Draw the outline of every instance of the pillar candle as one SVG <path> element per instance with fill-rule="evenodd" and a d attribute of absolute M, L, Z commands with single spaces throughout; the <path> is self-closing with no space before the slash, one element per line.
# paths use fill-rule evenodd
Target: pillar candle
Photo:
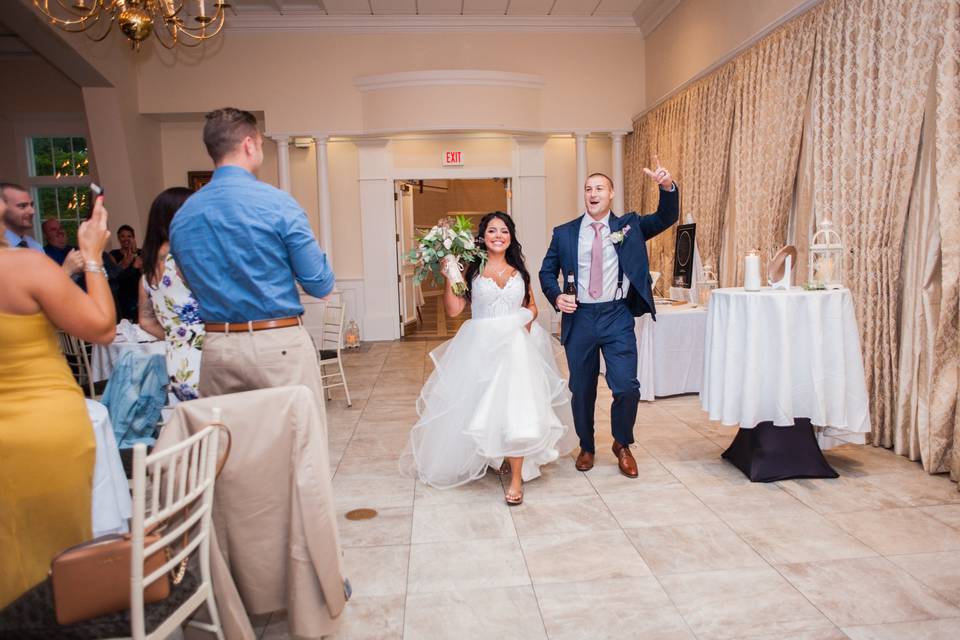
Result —
<path fill-rule="evenodd" d="M 748 291 L 757 291 L 761 289 L 760 268 L 760 256 L 757 254 L 747 254 L 744 258 L 744 289 Z"/>

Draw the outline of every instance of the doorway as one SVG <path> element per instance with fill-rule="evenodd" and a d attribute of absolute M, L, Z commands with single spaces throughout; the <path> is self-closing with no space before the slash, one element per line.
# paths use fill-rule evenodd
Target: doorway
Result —
<path fill-rule="evenodd" d="M 399 180 L 394 182 L 394 196 L 396 204 L 397 246 L 397 270 L 398 274 L 400 334 L 406 339 L 419 340 L 442 340 L 451 337 L 470 316 L 469 306 L 457 318 L 448 317 L 442 303 L 443 286 L 435 283 L 429 278 L 419 285 L 414 284 L 414 266 L 404 258 L 415 245 L 414 237 L 429 230 L 442 218 L 448 216 L 466 216 L 471 222 L 475 233 L 481 218 L 487 213 L 494 211 L 510 212 L 510 178 L 486 178 L 481 179 L 435 179 Z"/>

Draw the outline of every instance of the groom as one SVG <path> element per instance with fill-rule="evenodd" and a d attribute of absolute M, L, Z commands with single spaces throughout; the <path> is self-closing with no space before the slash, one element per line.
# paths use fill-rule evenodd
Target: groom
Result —
<path fill-rule="evenodd" d="M 677 221 L 679 212 L 679 192 L 669 173 L 654 156 L 655 169 L 644 168 L 644 173 L 659 184 L 659 206 L 654 214 L 641 216 L 630 212 L 618 218 L 610 209 L 615 187 L 610 178 L 600 173 L 589 175 L 584 186 L 585 214 L 554 229 L 551 242 L 539 273 L 540 284 L 547 299 L 562 313 L 560 342 L 565 348 L 570 374 L 569 386 L 572 393 L 572 408 L 581 450 L 574 464 L 579 471 L 588 471 L 595 465 L 594 414 L 601 351 L 606 364 L 606 381 L 613 394 L 611 413 L 614 452 L 621 474 L 631 478 L 638 477 L 637 464 L 628 446 L 634 442 L 633 429 L 640 395 L 637 377 L 638 363 L 634 317 L 648 313 L 656 317 L 645 242 L 668 228 Z M 556 279 L 561 273 L 565 284 L 573 274 L 577 296 L 563 294 Z"/>

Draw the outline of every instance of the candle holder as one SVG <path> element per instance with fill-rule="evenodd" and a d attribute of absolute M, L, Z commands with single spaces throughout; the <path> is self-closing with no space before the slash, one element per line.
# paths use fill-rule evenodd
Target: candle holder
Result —
<path fill-rule="evenodd" d="M 697 284 L 697 288 L 698 302 L 700 306 L 707 307 L 709 303 L 710 294 L 718 287 L 718 280 L 716 275 L 712 270 L 711 266 L 705 264 L 702 268 L 702 272 Z"/>
<path fill-rule="evenodd" d="M 807 289 L 820 289 L 835 290 L 843 287 L 843 250 L 842 239 L 828 218 L 817 224 L 817 230 L 811 239 Z"/>
<path fill-rule="evenodd" d="M 744 290 L 749 291 L 759 291 L 761 287 L 760 270 L 760 257 L 759 250 L 751 250 L 746 253 L 744 257 Z"/>
<path fill-rule="evenodd" d="M 344 334 L 344 343 L 346 348 L 359 348 L 360 344 L 360 335 L 359 328 L 355 320 L 351 319 Z"/>

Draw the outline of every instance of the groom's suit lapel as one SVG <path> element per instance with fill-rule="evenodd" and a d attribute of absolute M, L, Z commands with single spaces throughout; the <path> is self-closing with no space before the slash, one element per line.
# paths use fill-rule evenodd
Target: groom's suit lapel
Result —
<path fill-rule="evenodd" d="M 579 250 L 579 233 L 582 222 L 583 214 L 570 224 L 567 229 L 568 237 L 568 241 L 567 245 L 569 249 L 572 259 L 569 263 L 574 274 L 578 272 Z"/>

